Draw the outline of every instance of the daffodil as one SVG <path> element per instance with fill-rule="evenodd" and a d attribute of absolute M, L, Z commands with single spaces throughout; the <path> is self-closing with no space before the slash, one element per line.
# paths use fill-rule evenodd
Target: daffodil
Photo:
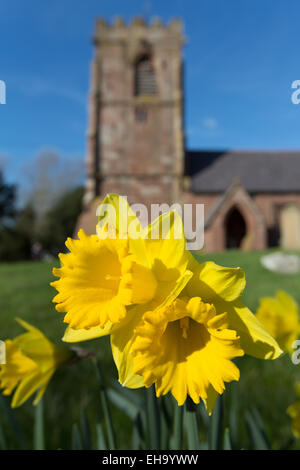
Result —
<path fill-rule="evenodd" d="M 245 285 L 245 273 L 239 268 L 225 268 L 210 262 L 199 264 L 187 250 L 182 221 L 176 211 L 165 214 L 143 229 L 124 201 L 116 195 L 110 195 L 105 199 L 117 208 L 120 201 L 123 205 L 123 211 L 138 230 L 139 236 L 134 236 L 128 224 L 112 222 L 113 228 L 127 240 L 128 255 L 150 272 L 155 280 L 150 286 L 151 298 L 145 299 L 144 303 L 134 301 L 129 305 L 125 305 L 126 313 L 115 322 L 113 318 L 89 329 L 68 327 L 63 340 L 70 342 L 81 341 L 110 334 L 113 357 L 118 370 L 120 384 L 132 388 L 155 385 L 157 396 L 171 392 L 181 406 L 189 395 L 196 404 L 202 399 L 210 413 L 218 395 L 224 392 L 226 382 L 239 379 L 239 370 L 232 360 L 246 353 L 264 359 L 276 359 L 282 352 L 276 342 L 247 307 L 240 301 Z M 70 269 L 78 270 L 78 283 L 72 286 L 72 295 L 76 295 L 75 287 L 80 287 L 84 263 L 74 266 L 73 257 Z M 95 265 L 91 249 L 86 265 L 107 272 L 109 266 L 102 267 L 100 255 Z M 64 304 L 64 309 L 71 312 L 72 304 L 70 298 L 59 298 Z M 61 284 L 69 281 L 69 273 L 61 271 Z M 75 316 L 89 316 L 83 305 L 81 313 L 72 311 Z M 141 290 L 147 289 L 147 282 L 140 276 L 140 280 L 144 285 Z M 85 302 L 89 302 L 89 291 L 87 282 Z M 169 230 L 165 230 L 167 218 L 169 218 Z M 100 306 L 96 315 L 102 315 Z"/>
<path fill-rule="evenodd" d="M 135 331 L 136 338 L 133 344 L 132 351 L 134 358 L 134 372 L 144 376 L 145 386 L 150 386 L 155 383 L 158 397 L 171 391 L 180 406 L 184 403 L 188 394 L 196 404 L 202 399 L 207 400 L 210 386 L 218 393 L 222 394 L 225 388 L 224 381 L 228 382 L 239 379 L 239 370 L 231 360 L 236 357 L 244 355 L 244 351 L 240 347 L 239 337 L 236 331 L 229 329 L 227 313 L 217 315 L 214 305 L 202 301 L 200 297 L 184 298 L 177 298 L 171 305 L 154 312 L 148 312 L 143 318 L 143 322 Z"/>
<path fill-rule="evenodd" d="M 189 255 L 185 250 L 183 238 L 175 239 L 174 233 L 182 230 L 181 219 L 177 213 L 166 214 L 160 217 L 146 229 L 142 229 L 139 220 L 130 209 L 126 201 L 116 195 L 108 195 L 102 204 L 111 204 L 115 209 L 118 216 L 126 218 L 127 222 L 122 224 L 125 232 L 121 234 L 120 223 L 116 228 L 116 236 L 112 237 L 106 236 L 98 226 L 98 235 L 86 235 L 83 230 L 78 231 L 79 240 L 68 239 L 66 243 L 69 253 L 59 255 L 63 267 L 53 269 L 53 273 L 61 279 L 51 283 L 59 292 L 52 301 L 57 302 L 56 309 L 65 313 L 64 321 L 69 324 L 64 337 L 65 341 L 74 342 L 102 336 L 110 333 L 128 324 L 132 319 L 136 320 L 145 311 L 160 305 L 168 295 L 192 275 L 186 268 L 189 261 Z M 166 240 L 149 238 L 149 233 L 158 232 L 167 225 Z M 140 236 L 131 236 L 133 223 Z M 120 204 L 124 208 L 120 213 Z"/>
<path fill-rule="evenodd" d="M 63 364 L 71 360 L 73 353 L 70 351 L 56 346 L 46 338 L 42 332 L 21 319 L 16 319 L 27 331 L 12 340 L 9 339 L 5 341 L 6 353 L 6 364 L 0 364 L 0 388 L 4 395 L 11 395 L 15 389 L 11 405 L 13 408 L 18 407 L 24 403 L 31 395 L 38 391 L 34 400 L 34 404 L 37 404 L 43 395 L 50 380 L 56 369 Z"/>
<path fill-rule="evenodd" d="M 157 396 L 171 392 L 181 406 L 189 395 L 197 404 L 202 398 L 210 414 L 215 403 L 217 396 L 225 391 L 225 382 L 239 380 L 240 374 L 232 359 L 246 354 L 265 359 L 276 359 L 282 352 L 277 343 L 258 321 L 252 313 L 240 300 L 245 284 L 245 276 L 241 268 L 225 268 L 210 262 L 200 264 L 192 259 L 189 266 L 194 274 L 178 297 L 164 307 L 145 313 L 139 326 L 135 328 L 130 354 L 125 360 L 132 361 L 132 373 L 144 376 L 144 385 L 148 387 L 155 383 Z"/>
<path fill-rule="evenodd" d="M 287 408 L 287 413 L 290 417 L 292 421 L 292 428 L 294 436 L 298 438 L 300 437 L 300 400 L 298 400 Z M 300 383 L 297 383 L 295 389 L 296 387 L 296 393 L 299 398 L 300 398 Z"/>
<path fill-rule="evenodd" d="M 300 331 L 300 322 L 297 303 L 295 301 L 290 295 L 283 291 L 280 290 L 276 292 L 276 297 L 265 297 L 261 299 L 256 315 L 257 318 L 277 341 L 282 349 L 292 354 L 294 350 L 293 345 L 294 341 L 298 338 Z"/>

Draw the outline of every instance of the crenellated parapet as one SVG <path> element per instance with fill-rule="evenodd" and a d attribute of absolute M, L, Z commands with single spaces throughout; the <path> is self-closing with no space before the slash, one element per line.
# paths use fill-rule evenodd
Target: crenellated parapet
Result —
<path fill-rule="evenodd" d="M 142 17 L 134 17 L 130 22 L 126 23 L 123 19 L 124 18 L 117 16 L 112 23 L 108 23 L 105 19 L 101 18 L 96 21 L 95 33 L 93 38 L 96 43 L 111 41 L 116 41 L 128 38 L 129 37 L 136 37 L 140 38 L 147 34 L 149 40 L 157 41 L 161 39 L 172 38 L 172 40 L 177 39 L 177 41 L 184 42 L 184 34 L 182 21 L 178 19 L 171 20 L 168 24 L 164 24 L 160 18 L 156 17 L 148 22 Z"/>

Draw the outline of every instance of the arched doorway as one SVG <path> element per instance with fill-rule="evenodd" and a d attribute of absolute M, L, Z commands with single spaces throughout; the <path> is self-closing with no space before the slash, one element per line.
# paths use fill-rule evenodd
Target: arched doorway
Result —
<path fill-rule="evenodd" d="M 240 248 L 242 241 L 246 234 L 246 223 L 240 211 L 234 206 L 228 213 L 225 222 L 226 246 L 226 248 Z"/>

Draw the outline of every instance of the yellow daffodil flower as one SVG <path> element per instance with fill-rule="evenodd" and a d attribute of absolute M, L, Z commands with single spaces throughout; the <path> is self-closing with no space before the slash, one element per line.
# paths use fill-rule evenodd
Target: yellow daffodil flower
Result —
<path fill-rule="evenodd" d="M 171 391 L 180 406 L 184 403 L 188 394 L 196 404 L 202 398 L 210 414 L 218 395 L 225 390 L 225 382 L 239 380 L 239 369 L 231 362 L 233 358 L 247 354 L 264 359 L 274 359 L 280 356 L 282 352 L 277 343 L 258 321 L 252 313 L 240 300 L 245 283 L 245 275 L 241 269 L 221 267 L 212 262 L 199 264 L 193 259 L 188 267 L 195 273 L 178 297 L 165 307 L 145 313 L 139 326 L 135 328 L 130 352 L 124 360 L 133 362 L 131 367 L 132 373 L 144 376 L 145 387 L 155 384 L 157 396 L 163 395 Z M 118 332 L 113 336 L 120 336 Z"/>
<path fill-rule="evenodd" d="M 218 395 L 224 391 L 224 383 L 239 379 L 239 370 L 231 360 L 246 353 L 264 359 L 274 359 L 282 353 L 278 345 L 253 314 L 240 300 L 245 284 L 245 274 L 240 268 L 225 268 L 210 262 L 199 264 L 186 249 L 186 243 L 182 221 L 176 211 L 162 216 L 144 229 L 140 228 L 140 237 L 132 237 L 129 228 L 127 231 L 128 253 L 134 257 L 136 263 L 140 263 L 152 273 L 156 282 L 156 288 L 148 302 L 126 306 L 126 314 L 120 322 L 112 327 L 111 319 L 101 331 L 97 325 L 89 330 L 68 328 L 63 339 L 70 342 L 80 341 L 110 334 L 113 357 L 119 372 L 119 380 L 122 385 L 132 388 L 155 385 L 157 396 L 163 395 L 171 391 L 181 406 L 189 394 L 196 404 L 202 398 L 210 413 Z M 153 233 L 161 233 L 166 217 L 170 217 L 171 222 L 169 232 L 163 237 L 152 237 Z M 117 195 L 109 195 L 106 199 L 116 206 L 120 199 Z M 131 213 L 130 218 L 137 227 L 138 222 Z M 69 300 L 64 299 L 66 308 L 70 305 Z M 61 279 L 64 283 L 68 279 L 65 274 Z"/>
<path fill-rule="evenodd" d="M 117 225 L 117 236 L 113 238 L 103 237 L 98 226 L 98 235 L 86 235 L 83 230 L 79 230 L 79 240 L 67 240 L 66 245 L 71 252 L 67 254 L 60 254 L 61 268 L 54 268 L 53 273 L 61 279 L 50 284 L 59 291 L 53 301 L 58 303 L 56 310 L 66 313 L 64 321 L 69 324 L 64 337 L 67 342 L 80 341 L 102 336 L 126 325 L 132 318 L 137 319 L 141 313 L 162 303 L 166 297 L 192 274 L 186 270 L 190 254 L 186 252 L 183 238 L 174 239 L 174 232 L 182 230 L 181 219 L 177 213 L 165 214 L 144 230 L 124 199 L 114 195 L 108 195 L 102 204 L 111 204 L 116 210 L 117 215 L 124 216 L 124 211 L 128 212 L 128 219 L 141 236 L 131 238 L 129 225 L 124 222 L 125 232 L 121 234 Z M 149 239 L 147 233 L 159 231 L 162 227 L 166 218 L 170 218 L 167 236 L 172 240 Z M 123 211 L 119 211 L 119 203 L 124 204 Z"/>
<path fill-rule="evenodd" d="M 6 364 L 0 364 L 0 388 L 4 395 L 10 395 L 15 390 L 11 406 L 15 408 L 21 405 L 33 394 L 38 390 L 34 403 L 36 405 L 42 397 L 51 378 L 57 368 L 61 365 L 70 361 L 73 356 L 72 352 L 56 346 L 46 338 L 42 332 L 21 319 L 16 320 L 28 331 L 18 336 L 12 340 L 9 339 L 5 341 L 6 353 Z"/>
<path fill-rule="evenodd" d="M 300 322 L 297 303 L 295 301 L 290 295 L 283 291 L 280 290 L 276 292 L 276 298 L 269 297 L 265 297 L 261 299 L 256 315 L 257 318 L 277 341 L 282 349 L 292 354 L 294 350 L 292 346 L 294 341 L 298 338 L 300 331 Z"/>
<path fill-rule="evenodd" d="M 71 253 L 59 255 L 63 267 L 53 269 L 54 275 L 60 277 L 59 280 L 51 283 L 59 292 L 53 300 L 59 304 L 55 308 L 60 312 L 67 312 L 64 319 L 73 329 L 88 329 L 95 326 L 102 328 L 109 322 L 116 323 L 126 316 L 126 306 L 134 304 L 146 303 L 153 298 L 157 287 L 157 282 L 151 270 L 135 261 L 134 255 L 129 254 L 129 245 L 128 240 L 112 239 L 101 240 L 97 235 L 86 235 L 82 229 L 78 232 L 79 240 L 68 239 L 65 244 Z"/>

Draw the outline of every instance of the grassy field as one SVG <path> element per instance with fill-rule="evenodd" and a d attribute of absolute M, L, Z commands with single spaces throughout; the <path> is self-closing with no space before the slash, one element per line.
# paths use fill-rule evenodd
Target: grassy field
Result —
<path fill-rule="evenodd" d="M 55 309 L 51 301 L 56 291 L 49 284 L 53 278 L 51 271 L 53 264 L 44 262 L 25 262 L 27 263 L 0 264 L 0 339 L 6 339 L 20 333 L 21 329 L 15 321 L 15 317 L 20 317 L 37 326 L 58 345 L 65 329 L 61 315 Z M 286 413 L 287 406 L 295 400 L 294 382 L 300 379 L 300 366 L 293 365 L 289 357 L 285 356 L 276 361 L 261 361 L 251 358 L 242 358 L 238 362 L 241 372 L 241 377 L 238 387 L 239 395 L 238 404 L 242 416 L 244 411 L 254 405 L 260 411 L 273 447 L 278 448 L 290 437 L 290 421 Z M 47 426 L 47 448 L 70 448 L 71 425 L 80 419 L 80 410 L 84 407 L 93 423 L 102 418 L 94 369 L 89 360 L 85 359 L 79 363 L 56 373 L 48 389 L 45 397 Z M 243 300 L 255 312 L 261 296 L 274 295 L 277 289 L 283 289 L 290 294 L 300 303 L 300 275 L 282 275 L 269 272 L 262 267 L 259 260 L 263 252 L 242 253 L 237 250 L 219 254 L 199 256 L 199 260 L 212 260 L 224 266 L 239 266 L 246 271 L 247 284 Z M 95 350 L 101 359 L 103 369 L 108 381 L 117 378 L 116 370 L 113 363 L 107 338 L 84 343 L 84 347 Z M 16 416 L 25 430 L 26 447 L 31 448 L 33 411 L 30 401 L 16 411 Z M 130 443 L 128 439 L 128 428 L 130 424 L 126 417 L 115 409 L 114 416 L 118 423 L 118 436 L 121 447 L 126 448 Z M 245 431 L 241 422 L 241 433 Z"/>

